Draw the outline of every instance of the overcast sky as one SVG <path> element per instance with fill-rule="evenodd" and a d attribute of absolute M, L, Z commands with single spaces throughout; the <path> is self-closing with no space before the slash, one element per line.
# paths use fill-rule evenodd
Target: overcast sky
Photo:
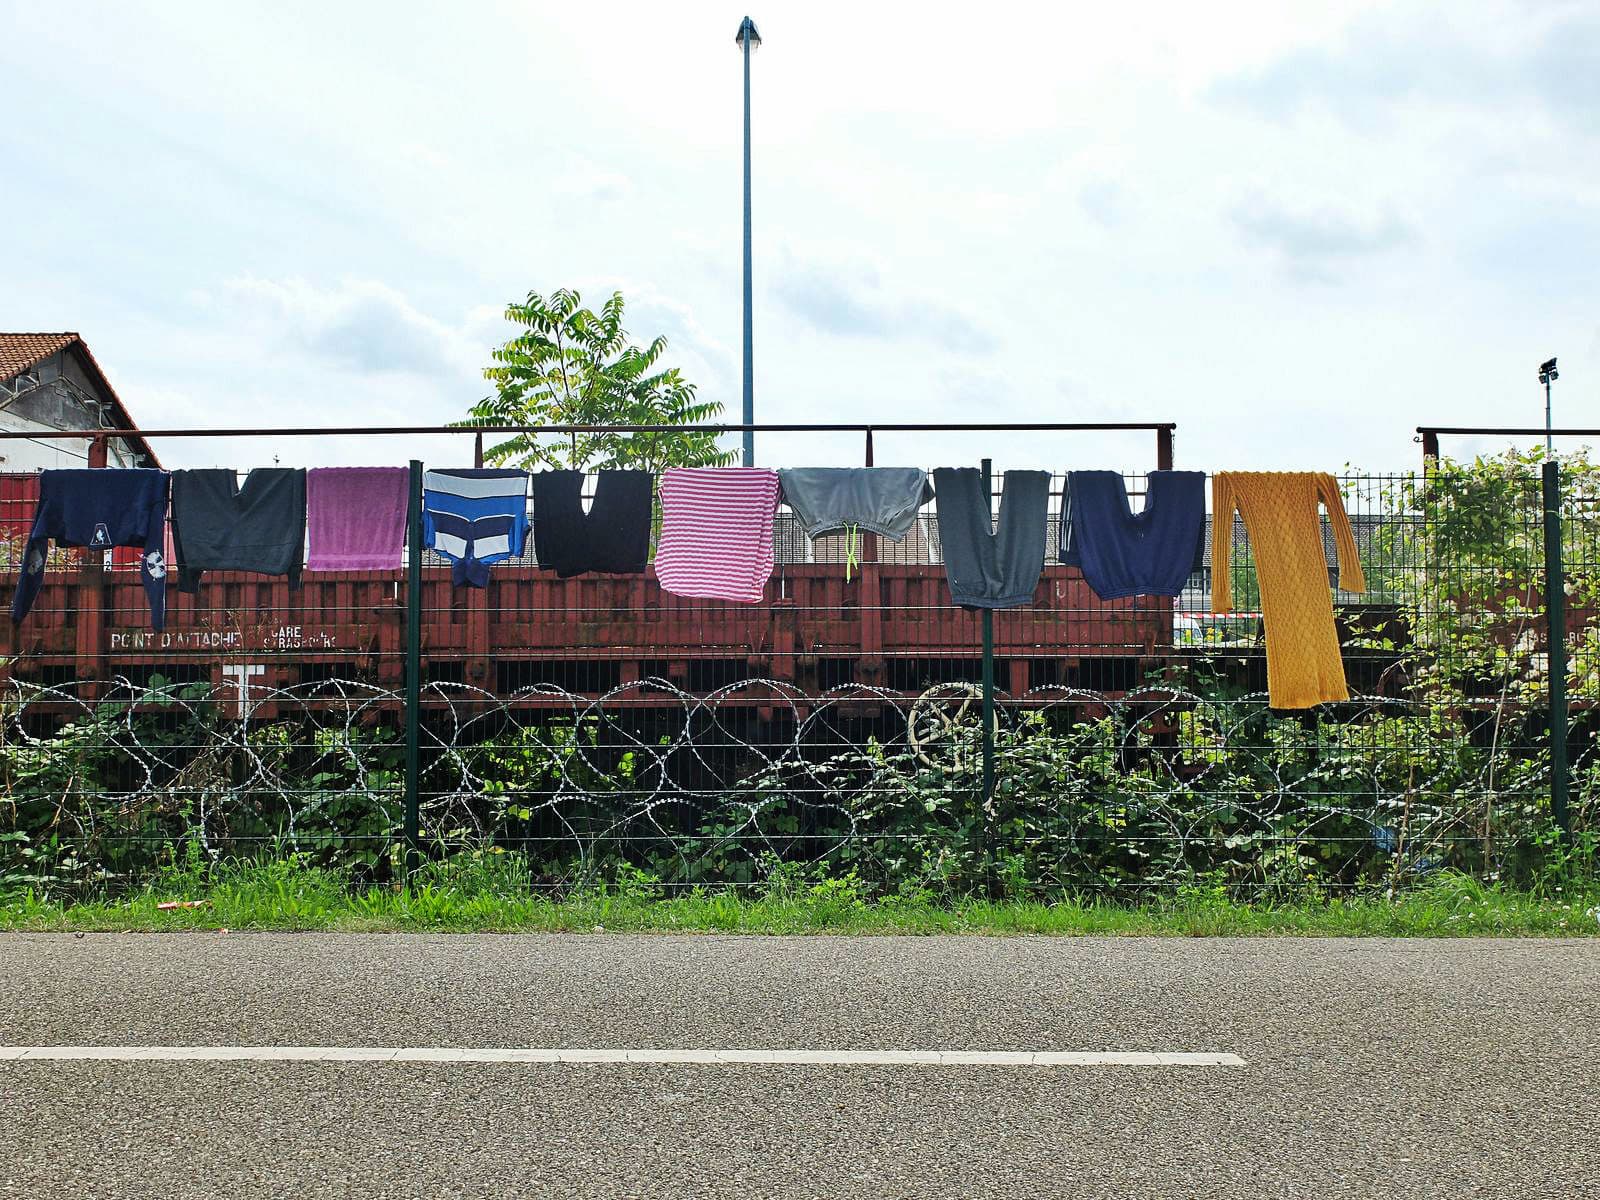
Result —
<path fill-rule="evenodd" d="M 787 0 L 750 11 L 767 42 L 754 59 L 756 406 L 769 421 L 1176 420 L 1180 467 L 1396 468 L 1416 463 L 1415 425 L 1543 423 L 1537 363 L 1559 353 L 1558 422 L 1600 425 L 1600 5 L 1579 3 L 1103 5 L 839 4 Z M 478 399 L 505 302 L 567 285 L 595 303 L 621 287 L 635 336 L 668 335 L 672 360 L 737 419 L 740 333 L 740 8 L 677 4 L 50 3 L 0 0 L 7 119 L 0 121 L 0 227 L 6 231 L 0 329 L 80 331 L 144 425 L 444 422 Z M 1154 442 L 1140 436 L 889 437 L 879 440 L 878 462 L 946 466 L 992 454 L 998 466 L 1148 466 Z M 382 446 L 163 445 L 169 466 L 206 462 L 459 460 L 469 451 L 396 440 Z M 759 462 L 856 463 L 860 441 L 772 436 L 758 445 Z"/>

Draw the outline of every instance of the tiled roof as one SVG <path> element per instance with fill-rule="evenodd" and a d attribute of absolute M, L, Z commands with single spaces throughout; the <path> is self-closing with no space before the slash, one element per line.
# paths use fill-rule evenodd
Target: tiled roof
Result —
<path fill-rule="evenodd" d="M 0 380 L 9 379 L 41 361 L 79 341 L 79 334 L 71 332 L 57 333 L 0 333 Z"/>
<path fill-rule="evenodd" d="M 109 427 L 134 430 L 136 425 L 81 336 L 75 332 L 54 333 L 0 333 L 0 380 L 9 380 L 54 354 L 69 349 L 76 350 L 89 374 L 97 383 L 110 404 L 111 418 L 107 423 Z M 137 452 L 145 456 L 146 466 L 160 466 L 159 460 L 145 439 L 135 436 L 122 439 Z"/>

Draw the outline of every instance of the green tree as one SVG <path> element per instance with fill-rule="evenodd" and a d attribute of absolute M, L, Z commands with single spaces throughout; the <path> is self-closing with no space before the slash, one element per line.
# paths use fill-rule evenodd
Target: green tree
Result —
<path fill-rule="evenodd" d="M 547 298 L 531 291 L 524 302 L 508 305 L 505 316 L 522 331 L 491 353 L 495 363 L 483 372 L 498 390 L 471 408 L 466 425 L 658 425 L 686 427 L 681 431 L 655 433 L 519 434 L 485 449 L 485 461 L 516 466 L 592 469 L 628 467 L 657 471 L 668 466 L 726 465 L 734 460 L 734 452 L 719 449 L 714 435 L 686 428 L 713 420 L 722 412 L 722 404 L 697 400 L 695 386 L 683 379 L 678 369 L 660 366 L 668 341 L 660 335 L 643 347 L 633 343 L 623 325 L 625 299 L 616 291 L 596 312 L 582 306 L 580 293 L 562 288 Z"/>

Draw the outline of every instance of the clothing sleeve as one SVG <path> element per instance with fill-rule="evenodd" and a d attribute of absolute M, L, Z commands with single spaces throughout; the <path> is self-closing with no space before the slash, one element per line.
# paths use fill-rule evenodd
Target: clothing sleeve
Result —
<path fill-rule="evenodd" d="M 203 568 L 188 567 L 183 545 L 182 526 L 175 513 L 172 523 L 172 534 L 174 563 L 168 565 L 176 568 L 178 591 L 188 594 L 197 594 L 204 572 Z"/>
<path fill-rule="evenodd" d="M 1233 516 L 1237 503 L 1230 475 L 1224 471 L 1212 475 L 1212 555 L 1211 610 L 1213 614 L 1228 612 L 1232 607 L 1231 584 L 1231 546 L 1233 527 Z"/>
<path fill-rule="evenodd" d="M 40 497 L 37 503 L 34 520 L 19 564 L 18 582 L 12 605 L 12 620 L 19 623 L 32 608 L 44 581 L 50 545 L 51 514 L 53 507 L 50 491 L 41 473 Z"/>
<path fill-rule="evenodd" d="M 307 536 L 307 472 L 300 468 L 294 474 L 294 497 L 290 525 L 299 542 L 292 555 L 287 576 L 289 587 L 295 591 L 301 588 Z"/>
<path fill-rule="evenodd" d="M 166 579 L 168 568 L 165 558 L 166 513 L 169 496 L 168 479 L 163 479 L 156 498 L 148 505 L 141 558 L 141 581 L 146 592 L 151 615 L 152 630 L 159 632 L 164 628 Z"/>
<path fill-rule="evenodd" d="M 28 614 L 36 599 L 43 582 L 50 541 L 49 536 L 39 533 L 42 518 L 36 517 L 33 529 L 23 550 L 18 581 L 12 604 L 12 620 L 18 623 Z"/>
<path fill-rule="evenodd" d="M 1317 477 L 1317 492 L 1326 509 L 1335 539 L 1340 569 L 1339 586 L 1341 590 L 1358 593 L 1366 591 L 1364 576 L 1351 526 L 1342 499 L 1337 481 L 1331 474 L 1319 473 Z"/>
<path fill-rule="evenodd" d="M 190 494 L 188 488 L 189 480 L 193 477 L 189 471 L 174 471 L 169 482 L 173 560 L 168 567 L 176 570 L 178 590 L 188 594 L 197 594 L 203 573 L 203 569 L 189 567 L 184 548 L 183 532 Z"/>
<path fill-rule="evenodd" d="M 1072 471 L 1066 475 L 1063 485 L 1058 534 L 1058 561 L 1065 565 L 1081 565 L 1073 532 L 1072 515 L 1073 503 Z"/>
<path fill-rule="evenodd" d="M 510 532 L 510 557 L 520 557 L 524 554 L 530 529 L 529 502 L 526 490 L 526 475 L 524 481 L 524 495 L 514 500 L 512 508 L 512 526 Z"/>

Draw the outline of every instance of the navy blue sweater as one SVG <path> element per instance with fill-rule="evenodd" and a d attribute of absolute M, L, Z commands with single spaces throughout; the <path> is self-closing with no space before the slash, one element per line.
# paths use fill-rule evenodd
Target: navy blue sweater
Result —
<path fill-rule="evenodd" d="M 169 494 L 169 475 L 163 470 L 105 468 L 48 470 L 41 472 L 38 506 L 23 556 L 21 575 L 12 605 L 12 618 L 19 623 L 30 610 L 43 583 L 50 542 L 98 550 L 131 545 L 141 549 L 141 580 L 148 598 L 153 629 L 159 631 L 164 627 L 166 562 L 164 556 L 165 521 Z"/>
<path fill-rule="evenodd" d="M 1122 475 L 1113 471 L 1069 471 L 1061 521 L 1061 562 L 1080 566 L 1086 582 L 1104 600 L 1141 594 L 1177 596 L 1198 564 L 1204 539 L 1205 510 L 1204 473 L 1195 471 L 1154 471 L 1149 474 L 1145 507 L 1138 513 L 1132 513 Z"/>

